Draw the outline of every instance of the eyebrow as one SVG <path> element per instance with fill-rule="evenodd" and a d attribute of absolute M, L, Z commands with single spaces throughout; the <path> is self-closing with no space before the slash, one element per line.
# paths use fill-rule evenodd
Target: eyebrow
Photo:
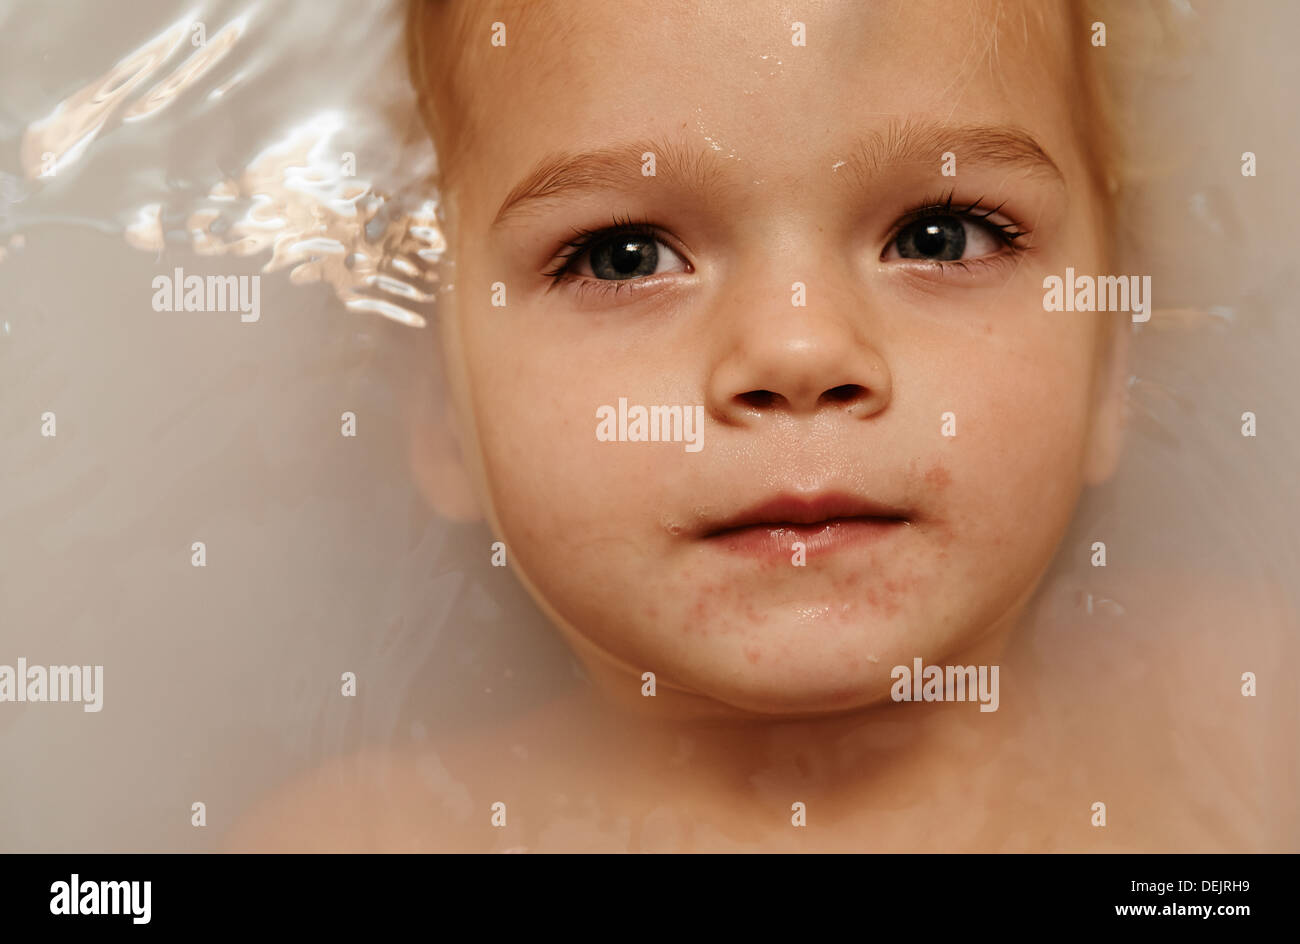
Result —
<path fill-rule="evenodd" d="M 701 192 L 707 191 L 718 184 L 722 169 L 708 151 L 693 152 L 683 143 L 661 138 L 648 138 L 582 152 L 559 152 L 541 160 L 506 197 L 492 224 L 495 227 L 533 205 L 558 200 L 584 192 L 627 189 L 643 179 L 642 169 L 643 154 L 654 154 L 655 177 L 673 180 Z"/>
<path fill-rule="evenodd" d="M 720 157 L 708 150 L 692 151 L 686 143 L 654 137 L 578 152 L 557 152 L 541 160 L 506 196 L 492 223 L 493 228 L 528 210 L 584 193 L 627 189 L 643 181 L 642 158 L 648 152 L 654 154 L 656 178 L 672 180 L 698 192 L 706 192 L 719 184 L 724 172 Z M 851 145 L 845 158 L 834 163 L 833 171 L 845 166 L 860 185 L 869 181 L 890 166 L 933 163 L 937 173 L 944 152 L 953 152 L 960 168 L 962 164 L 1002 167 L 1049 179 L 1063 186 L 1065 181 L 1061 170 L 1029 132 L 1013 126 L 976 124 L 958 125 L 896 119 L 885 127 L 864 133 Z"/>
<path fill-rule="evenodd" d="M 937 169 L 944 153 L 951 152 L 956 160 L 958 174 L 963 163 L 986 167 L 1003 167 L 1052 180 L 1064 186 L 1065 178 L 1058 166 L 1029 132 L 1015 126 L 981 124 L 949 125 L 917 120 L 896 120 L 882 129 L 862 136 L 846 161 L 851 173 L 865 181 L 889 166 L 933 163 Z"/>

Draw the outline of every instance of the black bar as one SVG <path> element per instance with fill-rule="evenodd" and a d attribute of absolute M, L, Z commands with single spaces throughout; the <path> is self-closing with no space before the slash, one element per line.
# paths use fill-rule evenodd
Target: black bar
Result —
<path fill-rule="evenodd" d="M 351 927 L 399 932 L 416 918 L 429 935 L 493 933 L 514 915 L 528 934 L 585 926 L 620 935 L 638 925 L 664 934 L 702 929 L 700 923 L 733 931 L 750 926 L 768 932 L 786 925 L 805 932 L 844 922 L 868 935 L 890 925 L 918 931 L 917 920 L 996 930 L 1103 927 L 1182 932 L 1203 927 L 1217 936 L 1286 919 L 1295 863 L 1290 856 L 1199 855 L 872 856 L 745 858 L 726 864 L 686 860 L 603 865 L 575 861 L 538 868 L 521 861 L 492 868 L 482 857 L 411 856 L 59 855 L 5 856 L 8 876 L 0 890 L 6 932 L 25 927 L 53 931 L 149 933 L 153 931 L 283 928 L 302 934 Z M 141 922 L 144 884 L 128 899 L 122 885 L 109 886 L 108 905 L 118 896 L 119 914 L 52 914 L 71 897 L 56 900 L 75 873 L 84 904 L 98 908 L 104 882 L 150 882 L 148 922 Z M 1119 912 L 1154 905 L 1153 914 Z"/>

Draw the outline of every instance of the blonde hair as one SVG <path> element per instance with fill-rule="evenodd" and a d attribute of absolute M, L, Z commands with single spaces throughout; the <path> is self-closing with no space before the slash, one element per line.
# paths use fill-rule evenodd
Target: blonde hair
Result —
<path fill-rule="evenodd" d="M 478 106 L 481 85 L 472 78 L 488 60 L 487 44 L 473 34 L 486 23 L 509 20 L 513 34 L 526 33 L 533 28 L 545 28 L 553 33 L 556 27 L 544 19 L 547 11 L 543 5 L 522 0 L 476 0 L 467 3 L 456 0 L 407 0 L 405 31 L 406 60 L 411 84 L 415 91 L 420 118 L 434 143 L 442 186 L 449 187 L 469 147 L 479 131 L 481 110 Z"/>

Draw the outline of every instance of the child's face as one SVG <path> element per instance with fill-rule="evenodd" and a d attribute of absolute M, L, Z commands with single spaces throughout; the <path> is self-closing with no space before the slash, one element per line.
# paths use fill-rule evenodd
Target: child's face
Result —
<path fill-rule="evenodd" d="M 1107 337 L 1095 315 L 1043 311 L 1044 276 L 1103 272 L 1098 218 L 1074 119 L 1072 47 L 1089 52 L 1059 12 L 932 3 L 626 2 L 551 4 L 552 20 L 532 9 L 525 29 L 505 13 L 484 14 L 470 84 L 478 88 L 474 135 L 451 194 L 456 286 L 440 313 L 467 458 L 514 567 L 585 659 L 639 690 L 642 674 L 734 707 L 768 714 L 841 710 L 888 698 L 891 668 L 919 656 L 941 665 L 1011 625 L 1055 551 L 1084 482 L 1101 477 L 1110 459 L 1097 431 Z M 703 406 L 702 449 L 689 452 L 683 442 L 600 442 L 597 408 L 639 405 Z M 542 160 L 592 152 L 598 157 L 548 178 L 544 193 L 496 221 L 501 206 Z M 566 258 L 574 229 L 606 230 L 616 218 L 649 221 L 653 235 L 623 235 Z M 750 530 L 715 533 L 778 498 Z M 506 23 L 506 46 L 489 47 L 492 19 Z M 871 524 L 869 502 L 906 520 Z M 952 203 L 906 229 L 912 211 Z M 795 15 L 806 25 L 806 45 L 793 45 Z M 493 305 L 494 282 L 505 285 L 505 305 Z"/>

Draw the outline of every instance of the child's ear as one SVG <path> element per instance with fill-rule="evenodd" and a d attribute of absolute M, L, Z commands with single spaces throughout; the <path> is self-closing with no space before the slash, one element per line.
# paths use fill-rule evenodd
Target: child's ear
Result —
<path fill-rule="evenodd" d="M 1110 324 L 1105 332 L 1101 362 L 1098 366 L 1096 397 L 1084 465 L 1083 476 L 1086 485 L 1099 485 L 1107 481 L 1116 471 L 1122 449 L 1127 418 L 1128 363 L 1131 328 L 1125 315 L 1125 321 Z"/>
<path fill-rule="evenodd" d="M 464 522 L 482 520 L 482 514 L 462 452 L 457 418 L 450 396 L 422 396 L 410 426 L 408 453 L 413 476 L 424 498 L 437 513 L 450 520 Z"/>

